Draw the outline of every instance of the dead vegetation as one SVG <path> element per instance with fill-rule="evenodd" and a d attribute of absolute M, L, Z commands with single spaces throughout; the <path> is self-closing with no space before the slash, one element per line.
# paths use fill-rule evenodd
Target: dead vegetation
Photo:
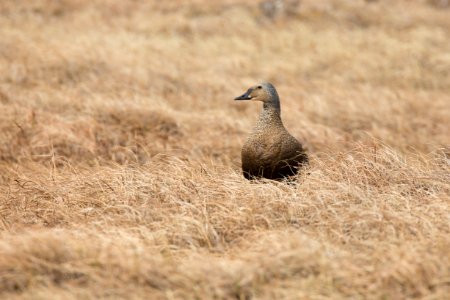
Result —
<path fill-rule="evenodd" d="M 0 297 L 7 299 L 96 299 L 100 298 L 237 299 L 405 299 L 445 299 L 450 291 L 450 139 L 450 59 L 450 21 L 444 1 L 299 1 L 294 10 L 267 17 L 258 3 L 235 0 L 182 2 L 92 1 L 6 1 L 0 3 L 0 227 Z M 283 119 L 290 132 L 307 146 L 312 162 L 294 185 L 267 181 L 249 183 L 240 175 L 240 149 L 257 116 L 258 105 L 240 105 L 231 100 L 238 92 L 261 78 L 273 82 L 281 94 Z"/>

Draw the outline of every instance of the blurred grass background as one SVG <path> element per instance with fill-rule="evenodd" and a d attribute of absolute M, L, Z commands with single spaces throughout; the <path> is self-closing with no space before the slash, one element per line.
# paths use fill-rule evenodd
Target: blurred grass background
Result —
<path fill-rule="evenodd" d="M 344 298 L 404 298 L 445 299 L 449 289 L 449 224 L 450 13 L 448 1 L 329 1 L 239 1 L 96 1 L 4 0 L 0 2 L 0 226 L 0 296 L 7 298 L 43 299 L 154 298 L 236 298 L 337 299 Z M 285 127 L 308 148 L 312 164 L 293 187 L 268 182 L 250 184 L 240 175 L 240 149 L 258 116 L 259 104 L 233 102 L 247 87 L 261 80 L 271 81 L 279 90 Z"/>

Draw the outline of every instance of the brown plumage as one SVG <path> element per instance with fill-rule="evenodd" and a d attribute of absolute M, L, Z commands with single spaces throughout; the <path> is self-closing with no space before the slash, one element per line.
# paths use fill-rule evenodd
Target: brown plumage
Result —
<path fill-rule="evenodd" d="M 263 102 L 263 108 L 258 121 L 251 134 L 244 145 L 241 152 L 242 160 L 242 169 L 246 179 L 265 178 L 279 180 L 295 175 L 300 167 L 308 162 L 308 158 L 301 145 L 285 128 L 282 122 L 280 114 L 280 103 L 278 94 L 274 86 L 269 83 L 261 83 L 261 84 L 248 88 L 247 92 L 240 96 L 235 98 L 235 100 L 246 100 L 259 101 Z"/>

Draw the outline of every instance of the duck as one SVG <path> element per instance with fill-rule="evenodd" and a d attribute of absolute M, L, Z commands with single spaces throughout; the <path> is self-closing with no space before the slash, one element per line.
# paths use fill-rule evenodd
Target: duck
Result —
<path fill-rule="evenodd" d="M 245 178 L 249 180 L 265 178 L 278 181 L 287 179 L 291 179 L 297 174 L 300 169 L 308 163 L 308 157 L 301 143 L 287 131 L 283 124 L 281 117 L 280 98 L 273 84 L 266 82 L 252 86 L 242 95 L 235 98 L 233 100 L 246 101 L 258 101 L 263 103 L 263 108 L 256 124 L 243 146 L 241 151 L 242 171 Z"/>

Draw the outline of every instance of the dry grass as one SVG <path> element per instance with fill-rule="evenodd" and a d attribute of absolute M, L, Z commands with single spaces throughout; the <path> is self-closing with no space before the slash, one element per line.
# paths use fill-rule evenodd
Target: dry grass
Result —
<path fill-rule="evenodd" d="M 0 4 L 0 299 L 96 299 L 101 298 L 234 299 L 402 299 L 406 298 L 445 299 L 450 293 L 450 21 L 448 8 L 431 1 L 304 1 L 293 11 L 281 11 L 272 19 L 265 18 L 256 1 L 157 1 L 27 1 L 3 0 Z M 259 105 L 232 102 L 232 98 L 262 78 L 274 82 L 281 96 L 285 127 L 308 147 L 312 163 L 293 185 L 267 181 L 248 183 L 240 173 L 240 148 L 258 116 Z"/>

